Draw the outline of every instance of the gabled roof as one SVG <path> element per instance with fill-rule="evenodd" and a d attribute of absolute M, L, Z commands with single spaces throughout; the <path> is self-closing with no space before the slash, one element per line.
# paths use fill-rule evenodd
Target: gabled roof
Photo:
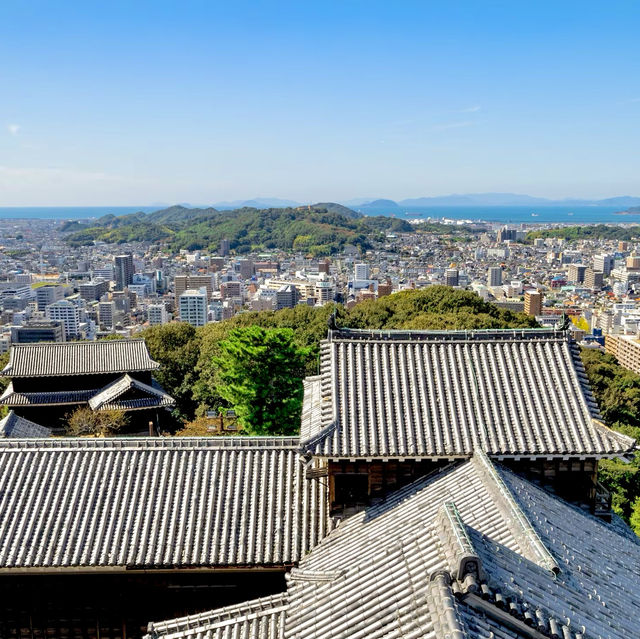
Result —
<path fill-rule="evenodd" d="M 144 409 L 158 407 L 169 407 L 175 405 L 175 400 L 160 388 L 145 384 L 133 378 L 128 374 L 126 374 L 105 387 L 91 398 L 88 403 L 92 410 L 111 410 L 115 409 L 128 410 Z M 135 393 L 131 397 L 131 391 Z"/>
<path fill-rule="evenodd" d="M 468 461 L 455 463 L 400 490 L 378 504 L 344 520 L 289 573 L 283 639 L 403 639 L 408 638 L 463 639 L 541 639 L 552 636 L 567 639 L 624 639 L 640 636 L 640 543 L 622 522 L 606 523 L 563 501 L 500 466 L 496 466 L 481 452 Z M 154 623 L 155 637 L 181 638 L 207 636 L 204 624 L 201 636 L 193 626 L 185 633 L 166 633 Z M 225 636 L 233 637 L 244 625 L 244 617 L 227 620 Z"/>
<path fill-rule="evenodd" d="M 16 344 L 11 347 L 9 364 L 2 370 L 2 375 L 12 377 L 37 377 L 86 375 L 150 371 L 159 368 L 159 364 L 151 359 L 144 340 L 140 339 L 130 340 L 104 340 L 93 342 L 79 342 Z"/>
<path fill-rule="evenodd" d="M 324 484 L 306 479 L 295 438 L 212 437 L 208 438 L 135 438 L 25 440 L 0 443 L 0 572 L 28 569 L 124 568 L 279 567 L 298 561 L 328 532 L 327 501 Z"/>
<path fill-rule="evenodd" d="M 302 430 L 302 449 L 311 454 L 334 458 L 448 458 L 471 455 L 474 449 L 482 449 L 495 456 L 557 456 L 580 455 L 606 456 L 623 455 L 634 449 L 635 441 L 600 424 L 598 412 L 576 346 L 564 332 L 542 329 L 479 331 L 363 331 L 342 329 L 332 331 L 321 347 L 321 375 L 306 382 Z"/>
<path fill-rule="evenodd" d="M 49 437 L 52 431 L 48 428 L 24 418 L 16 415 L 12 409 L 0 422 L 0 437 L 13 438 L 30 438 Z"/>

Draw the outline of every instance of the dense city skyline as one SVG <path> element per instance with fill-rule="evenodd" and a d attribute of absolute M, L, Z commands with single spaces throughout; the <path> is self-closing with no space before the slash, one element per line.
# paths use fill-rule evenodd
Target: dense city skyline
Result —
<path fill-rule="evenodd" d="M 7 0 L 0 9 L 0 49 L 5 61 L 0 119 L 0 206 L 109 205 L 166 202 L 207 202 L 274 196 L 302 201 L 345 200 L 360 196 L 398 199 L 452 193 L 506 191 L 555 198 L 599 198 L 640 193 L 638 157 L 640 99 L 638 46 L 635 30 L 640 9 L 628 3 L 538 3 L 531 5 L 464 3 L 284 3 L 116 3 L 100 6 Z"/>

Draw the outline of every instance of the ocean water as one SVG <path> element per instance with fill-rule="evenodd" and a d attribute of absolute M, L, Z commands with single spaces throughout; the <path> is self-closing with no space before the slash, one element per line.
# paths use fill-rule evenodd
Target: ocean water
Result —
<path fill-rule="evenodd" d="M 134 206 L 120 206 L 118 207 L 0 207 L 0 219 L 75 219 L 98 218 L 104 215 L 111 214 L 118 216 L 140 211 L 147 212 L 152 212 L 164 207 Z"/>
<path fill-rule="evenodd" d="M 531 207 L 487 206 L 483 207 L 420 207 L 397 210 L 379 209 L 366 211 L 366 215 L 385 215 L 409 219 L 418 218 L 425 219 L 429 217 L 439 219 L 444 218 L 462 220 L 481 220 L 490 222 L 515 224 L 526 223 L 532 224 L 541 223 L 585 224 L 606 223 L 640 223 L 640 213 L 632 215 L 615 215 L 620 207 L 592 206 L 564 207 L 560 206 L 535 208 Z M 0 207 L 0 219 L 78 219 L 97 218 L 107 214 L 122 215 L 140 211 L 151 212 L 163 207 L 137 206 L 119 206 L 117 207 Z"/>
<path fill-rule="evenodd" d="M 522 223 L 535 224 L 547 223 L 582 224 L 609 223 L 640 223 L 640 213 L 632 215 L 615 215 L 621 207 L 594 206 L 570 207 L 554 206 L 534 208 L 530 207 L 489 206 L 485 207 L 419 207 L 392 211 L 383 209 L 366 211 L 366 215 L 390 215 L 410 219 L 416 218 L 425 219 L 429 217 L 434 218 L 444 218 L 460 220 L 480 220 L 492 222 L 518 224 Z"/>

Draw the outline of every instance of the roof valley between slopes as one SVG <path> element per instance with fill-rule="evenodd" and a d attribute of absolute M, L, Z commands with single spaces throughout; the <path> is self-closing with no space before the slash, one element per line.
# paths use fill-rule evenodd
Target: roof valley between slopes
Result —
<path fill-rule="evenodd" d="M 468 457 L 479 448 L 496 457 L 624 456 L 634 449 L 635 442 L 630 437 L 611 431 L 598 421 L 600 417 L 576 349 L 564 332 L 543 329 L 433 332 L 425 331 L 362 331 L 343 329 L 330 331 L 320 349 L 321 374 L 306 380 L 302 437 L 302 447 L 307 453 L 332 458 L 443 458 Z"/>
<path fill-rule="evenodd" d="M 549 494 L 479 454 L 470 461 L 457 462 L 388 496 L 384 501 L 346 519 L 311 550 L 289 574 L 287 592 L 282 594 L 285 607 L 278 628 L 260 635 L 264 639 L 398 639 L 432 637 L 439 639 L 596 639 L 627 639 L 640 636 L 640 622 L 636 616 L 640 605 L 640 543 L 618 532 L 617 524 L 608 524 Z M 166 625 L 153 624 L 154 639 L 195 639 L 199 637 L 248 639 L 244 615 L 240 615 L 221 631 L 195 619 L 191 626 L 175 633 Z M 204 614 L 204 620 L 231 612 L 229 608 Z"/>

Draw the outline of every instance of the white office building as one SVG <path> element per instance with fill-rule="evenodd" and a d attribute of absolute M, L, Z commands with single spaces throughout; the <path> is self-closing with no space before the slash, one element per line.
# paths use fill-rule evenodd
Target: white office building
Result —
<path fill-rule="evenodd" d="M 354 279 L 358 281 L 365 280 L 370 280 L 370 269 L 369 264 L 363 263 L 356 263 L 355 268 Z"/>
<path fill-rule="evenodd" d="M 68 300 L 60 300 L 45 307 L 45 315 L 48 319 L 62 322 L 64 327 L 65 337 L 68 340 L 76 338 L 80 335 L 80 315 L 81 309 L 75 304 Z"/>
<path fill-rule="evenodd" d="M 164 304 L 161 303 L 157 304 L 150 304 L 148 307 L 148 319 L 150 325 L 160 325 L 165 324 L 169 322 L 169 314 Z"/>
<path fill-rule="evenodd" d="M 181 321 L 186 322 L 194 326 L 204 326 L 207 322 L 207 292 L 205 286 L 198 289 L 187 289 L 179 298 L 179 311 Z"/>

